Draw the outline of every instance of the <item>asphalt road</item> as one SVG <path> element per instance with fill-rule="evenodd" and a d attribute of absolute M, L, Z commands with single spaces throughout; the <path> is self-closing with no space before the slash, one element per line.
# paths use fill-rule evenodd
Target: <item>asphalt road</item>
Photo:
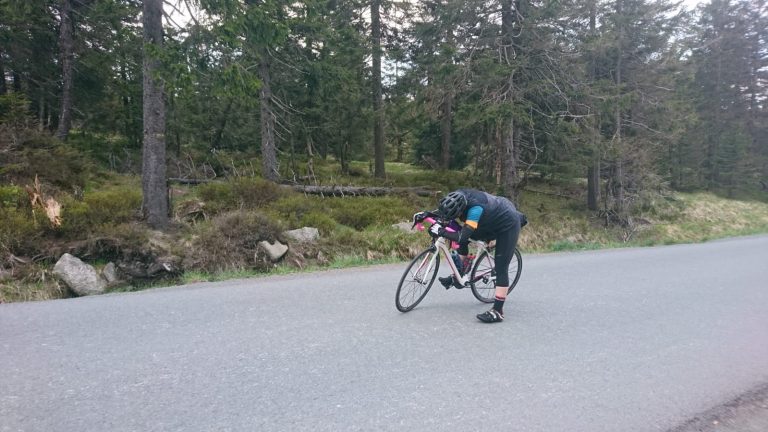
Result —
<path fill-rule="evenodd" d="M 669 431 L 768 382 L 768 237 L 762 236 L 691 245 L 530 256 L 525 254 L 522 280 L 508 301 L 504 323 L 484 325 L 473 316 L 488 307 L 477 302 L 467 290 L 448 290 L 436 285 L 419 307 L 405 315 L 395 311 L 394 294 L 404 264 L 176 287 L 142 292 L 34 303 L 0 305 L 0 431 L 554 431 Z"/>

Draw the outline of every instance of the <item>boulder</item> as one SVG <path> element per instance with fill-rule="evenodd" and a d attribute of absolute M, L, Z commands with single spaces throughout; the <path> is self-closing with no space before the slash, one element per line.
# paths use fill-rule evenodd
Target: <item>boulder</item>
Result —
<path fill-rule="evenodd" d="M 415 229 L 411 227 L 413 227 L 413 223 L 411 222 L 402 222 L 397 224 L 393 224 L 392 227 L 393 228 L 399 229 L 405 232 L 412 233 L 414 233 L 419 232 Z"/>
<path fill-rule="evenodd" d="M 287 238 L 293 240 L 297 242 L 312 242 L 316 240 L 320 237 L 319 231 L 317 228 L 307 227 L 302 228 L 288 231 L 286 231 L 282 234 Z"/>
<path fill-rule="evenodd" d="M 273 245 L 266 241 L 260 241 L 258 244 L 259 248 L 265 251 L 269 257 L 272 262 L 276 262 L 283 258 L 288 251 L 288 246 L 284 245 L 277 240 Z"/>
<path fill-rule="evenodd" d="M 179 274 L 182 268 L 182 258 L 171 255 L 157 258 L 150 262 L 145 262 L 137 261 L 120 263 L 118 267 L 121 273 L 128 276 L 131 279 L 155 279 L 167 276 Z"/>
<path fill-rule="evenodd" d="M 323 265 L 325 265 L 329 263 L 330 261 L 325 255 L 322 251 L 319 251 L 317 255 L 317 260 L 318 264 Z"/>
<path fill-rule="evenodd" d="M 168 256 L 160 257 L 155 260 L 155 262 L 148 266 L 146 271 L 149 278 L 156 278 L 167 275 L 172 275 L 181 273 L 181 267 L 182 259 L 179 257 L 171 255 Z"/>
<path fill-rule="evenodd" d="M 83 296 L 103 293 L 107 284 L 105 280 L 101 278 L 93 267 L 85 263 L 79 259 L 65 252 L 54 267 L 53 273 L 62 279 L 69 288 L 77 294 Z"/>
<path fill-rule="evenodd" d="M 116 266 L 113 262 L 109 262 L 102 270 L 102 276 L 106 281 L 110 285 L 118 283 L 120 280 L 117 274 L 117 270 Z"/>

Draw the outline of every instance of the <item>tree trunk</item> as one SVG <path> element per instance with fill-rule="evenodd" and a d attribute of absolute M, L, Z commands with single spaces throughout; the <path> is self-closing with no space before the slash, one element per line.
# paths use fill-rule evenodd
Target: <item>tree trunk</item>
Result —
<path fill-rule="evenodd" d="M 511 198 L 515 196 L 515 191 L 518 173 L 516 159 L 515 123 L 513 114 L 509 114 L 501 130 L 501 145 L 500 152 L 502 168 L 501 173 L 501 185 L 504 195 Z M 519 24 L 520 0 L 503 0 L 502 5 L 502 38 L 503 44 L 501 55 L 509 67 L 514 54 L 512 45 L 516 28 Z M 507 94 L 509 94 L 504 102 L 510 105 L 514 105 L 516 87 L 514 71 L 510 66 Z"/>
<path fill-rule="evenodd" d="M 2 60 L 2 52 L 0 49 L 0 95 L 3 95 L 7 93 L 7 88 L 5 76 L 5 71 L 4 64 Z"/>
<path fill-rule="evenodd" d="M 382 55 L 381 44 L 381 25 L 380 14 L 381 0 L 372 0 L 371 9 L 372 43 L 373 90 L 374 128 L 374 176 L 377 178 L 385 178 L 384 129 L 384 120 L 381 69 L 381 59 Z"/>
<path fill-rule="evenodd" d="M 399 162 L 403 162 L 404 154 L 404 145 L 403 147 L 404 134 L 400 132 L 397 136 L 396 141 L 396 161 Z"/>
<path fill-rule="evenodd" d="M 212 144 L 211 149 L 218 149 L 221 145 L 224 133 L 231 111 L 233 104 L 234 99 L 230 98 L 225 109 L 219 120 L 219 124 L 214 135 Z"/>
<path fill-rule="evenodd" d="M 590 123 L 591 133 L 591 150 L 593 154 L 587 169 L 587 206 L 589 210 L 594 211 L 598 210 L 599 204 L 600 163 L 600 157 L 598 149 L 599 139 L 599 122 L 596 117 L 600 115 L 595 111 L 595 119 Z M 589 7 L 589 24 L 590 38 L 596 37 L 596 16 L 597 12 L 596 3 L 597 0 L 590 0 Z M 590 60 L 589 71 L 590 85 L 594 85 L 596 78 L 596 57 L 593 53 Z"/>
<path fill-rule="evenodd" d="M 316 182 L 314 170 L 314 155 L 312 147 L 312 143 L 308 135 L 306 138 L 307 160 L 307 176 L 311 179 Z"/>
<path fill-rule="evenodd" d="M 621 92 L 622 78 L 623 42 L 623 35 L 624 31 L 622 11 L 622 0 L 616 0 L 616 9 L 618 29 L 618 50 L 616 64 L 616 87 L 615 130 L 614 141 L 616 156 L 615 165 L 616 209 L 620 214 L 624 214 L 624 185 L 623 164 L 622 125 L 621 104 L 622 90 Z"/>
<path fill-rule="evenodd" d="M 588 209 L 592 211 L 597 211 L 599 204 L 599 178 L 600 180 L 599 171 L 600 171 L 599 164 L 599 159 L 596 160 L 588 167 L 587 178 L 588 185 L 587 190 L 587 201 Z"/>
<path fill-rule="evenodd" d="M 275 132 L 275 115 L 272 106 L 272 96 L 270 72 L 270 55 L 267 49 L 262 49 L 259 62 L 259 74 L 262 84 L 260 91 L 260 110 L 261 132 L 261 144 L 263 175 L 265 179 L 275 182 L 279 181 L 279 176 L 278 165 L 276 155 Z"/>
<path fill-rule="evenodd" d="M 518 176 L 516 153 L 515 149 L 516 143 L 516 134 L 514 118 L 510 116 L 508 123 L 503 132 L 502 153 L 502 163 L 503 167 L 502 174 L 502 185 L 504 195 L 513 199 L 516 195 L 517 180 Z"/>
<path fill-rule="evenodd" d="M 66 140 L 71 127 L 72 117 L 72 111 L 73 99 L 72 101 L 74 46 L 73 38 L 72 5 L 71 0 L 60 0 L 60 20 L 59 43 L 60 57 L 62 72 L 62 87 L 61 106 L 58 127 L 56 133 L 56 137 L 61 140 Z"/>
<path fill-rule="evenodd" d="M 453 86 L 453 71 L 446 77 L 444 77 L 443 90 L 443 97 L 440 108 L 441 116 L 441 167 L 446 170 L 450 168 L 451 160 L 452 122 L 452 113 L 455 96 Z M 455 51 L 456 41 L 450 26 L 446 30 L 446 40 L 445 44 L 449 47 L 451 52 Z M 452 58 L 449 56 L 446 60 L 447 64 L 452 64 Z"/>
<path fill-rule="evenodd" d="M 341 155 L 340 159 L 341 169 L 342 174 L 349 175 L 350 171 L 350 163 L 349 159 L 350 155 L 350 141 L 349 135 L 343 142 L 342 141 L 341 148 Z M 350 135 L 349 133 L 346 134 Z"/>
<path fill-rule="evenodd" d="M 719 152 L 722 129 L 720 126 L 720 120 L 717 116 L 714 123 L 717 132 L 709 136 L 709 143 L 707 155 L 707 164 L 709 168 L 707 183 L 707 190 L 715 189 L 719 180 L 719 165 L 717 158 Z M 715 92 L 717 100 L 715 102 L 719 108 L 724 105 L 722 78 L 722 59 L 723 55 L 721 41 L 717 39 L 714 50 L 717 59 Z M 715 24 L 717 34 L 722 35 L 722 29 L 723 25 L 716 19 Z"/>
<path fill-rule="evenodd" d="M 166 174 L 165 116 L 165 105 L 163 91 L 163 84 L 157 76 L 160 68 L 160 62 L 145 49 L 143 56 L 143 153 L 142 176 L 143 201 L 142 206 L 144 216 L 151 227 L 156 228 L 164 228 L 168 222 L 168 200 Z M 163 0 L 145 0 L 143 6 L 143 36 L 145 46 L 153 45 L 159 48 L 162 44 L 162 14 Z"/>
<path fill-rule="evenodd" d="M 450 168 L 451 156 L 451 144 L 452 122 L 452 116 L 453 94 L 451 89 L 448 89 L 441 105 L 441 141 L 442 147 L 441 168 L 446 170 Z"/>
<path fill-rule="evenodd" d="M 495 185 L 497 190 L 501 190 L 503 177 L 503 166 L 504 144 L 502 128 L 502 126 L 497 126 L 493 139 L 494 139 L 494 148 L 493 169 Z"/>
<path fill-rule="evenodd" d="M 45 126 L 45 94 L 44 90 L 41 86 L 38 91 L 40 91 L 38 105 L 38 129 L 41 133 Z"/>
<path fill-rule="evenodd" d="M 12 82 L 12 88 L 15 94 L 21 93 L 22 87 L 22 80 L 20 75 L 15 71 L 14 70 L 11 74 Z"/>

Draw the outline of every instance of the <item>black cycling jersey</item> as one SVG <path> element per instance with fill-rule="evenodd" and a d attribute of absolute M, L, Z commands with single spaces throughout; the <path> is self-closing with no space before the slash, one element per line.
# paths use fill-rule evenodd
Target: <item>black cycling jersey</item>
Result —
<path fill-rule="evenodd" d="M 497 238 L 498 235 L 515 227 L 519 230 L 521 222 L 521 215 L 516 209 L 513 203 L 506 198 L 496 196 L 480 191 L 472 189 L 462 189 L 458 190 L 468 199 L 466 208 L 459 219 L 466 223 L 468 212 L 474 207 L 478 206 L 482 208 L 482 213 L 475 229 L 470 238 L 478 240 L 488 241 Z"/>

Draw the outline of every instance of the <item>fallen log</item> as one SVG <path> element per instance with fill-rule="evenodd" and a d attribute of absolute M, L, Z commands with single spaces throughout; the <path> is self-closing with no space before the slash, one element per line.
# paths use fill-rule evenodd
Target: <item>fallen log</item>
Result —
<path fill-rule="evenodd" d="M 167 179 L 168 183 L 174 183 L 190 185 L 194 185 L 208 183 L 213 181 L 215 180 L 209 179 L 197 179 L 177 178 L 169 178 Z"/>
<path fill-rule="evenodd" d="M 438 195 L 440 191 L 431 190 L 424 187 L 376 187 L 354 186 L 323 186 L 311 185 L 283 184 L 282 187 L 307 194 L 319 195 L 333 197 L 358 196 L 378 196 L 404 194 L 414 194 L 420 196 L 433 197 Z M 191 185 L 203 184 L 221 180 L 205 179 L 168 178 L 168 183 L 175 183 Z"/>
<path fill-rule="evenodd" d="M 430 190 L 418 187 L 369 187 L 347 186 L 323 186 L 301 185 L 288 185 L 295 191 L 310 194 L 339 197 L 352 196 L 378 196 L 402 194 L 414 194 L 420 196 L 433 197 L 440 193 L 439 191 Z"/>

